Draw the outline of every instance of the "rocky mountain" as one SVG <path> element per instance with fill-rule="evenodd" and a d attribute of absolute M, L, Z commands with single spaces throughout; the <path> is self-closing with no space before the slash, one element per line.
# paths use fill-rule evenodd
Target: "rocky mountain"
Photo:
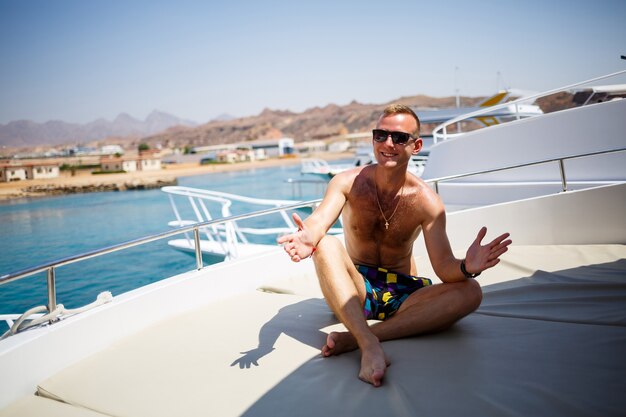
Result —
<path fill-rule="evenodd" d="M 187 121 L 166 113 L 155 110 L 143 121 L 134 118 L 128 114 L 122 113 L 112 121 L 101 119 L 85 124 L 77 124 L 60 121 L 50 121 L 43 123 L 36 123 L 28 120 L 12 121 L 5 125 L 0 124 L 0 145 L 12 147 L 28 147 L 40 145 L 55 145 L 69 143 L 82 143 L 112 137 L 138 137 L 149 136 L 175 126 L 196 126 L 195 122 Z"/>
<path fill-rule="evenodd" d="M 343 134 L 367 131 L 373 127 L 383 108 L 390 103 L 376 104 L 364 104 L 355 101 L 343 106 L 332 104 L 322 107 L 315 107 L 299 113 L 282 110 L 265 109 L 259 115 L 229 120 L 215 120 L 193 128 L 185 127 L 172 128 L 158 134 L 142 138 L 141 142 L 152 144 L 158 143 L 168 147 L 201 146 L 285 137 L 291 137 L 297 142 L 318 139 L 323 139 Z M 454 107 L 455 97 L 436 98 L 419 95 L 408 97 L 403 97 L 393 101 L 393 103 L 402 103 L 417 108 L 437 108 Z M 468 106 L 474 105 L 480 101 L 482 97 L 462 97 L 462 104 Z M 424 134 L 432 127 L 424 126 Z"/>
<path fill-rule="evenodd" d="M 89 142 L 93 145 L 109 143 L 122 144 L 128 147 L 135 147 L 140 143 L 148 143 L 152 148 L 158 144 L 165 147 L 185 147 L 201 146 L 285 137 L 290 137 L 298 142 L 316 139 L 323 139 L 347 133 L 365 132 L 372 129 L 383 108 L 390 103 L 374 104 L 364 104 L 355 101 L 343 106 L 332 104 L 322 107 L 314 107 L 299 113 L 283 110 L 266 109 L 256 116 L 239 118 L 223 115 L 205 124 L 197 126 L 165 113 L 154 111 L 142 122 L 122 112 L 113 122 L 101 119 L 85 125 L 79 125 L 53 121 L 42 124 L 26 121 L 11 122 L 7 125 L 0 125 L 0 145 L 11 146 L 31 146 L 36 143 L 44 143 L 50 145 L 71 142 Z M 438 98 L 421 95 L 397 98 L 393 103 L 402 103 L 418 109 L 431 109 L 455 107 L 455 96 Z M 570 96 L 547 96 L 539 104 L 545 112 L 555 107 L 560 107 L 572 101 Z M 461 97 L 461 106 L 473 106 L 482 101 L 483 97 Z M 428 134 L 434 126 L 423 125 L 421 134 Z"/>
<path fill-rule="evenodd" d="M 226 121 L 236 119 L 237 117 L 231 115 L 226 113 L 223 113 L 211 120 L 214 121 Z"/>

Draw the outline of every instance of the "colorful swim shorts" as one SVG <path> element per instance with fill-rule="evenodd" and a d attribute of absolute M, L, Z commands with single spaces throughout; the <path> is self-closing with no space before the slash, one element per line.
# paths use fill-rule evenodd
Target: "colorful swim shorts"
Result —
<path fill-rule="evenodd" d="M 399 308 L 402 303 L 415 291 L 426 286 L 433 285 L 430 279 L 398 273 L 382 268 L 360 265 L 355 265 L 360 274 L 364 277 L 366 291 L 366 295 L 364 307 L 364 312 L 366 319 L 371 319 L 384 320 L 392 316 Z"/>

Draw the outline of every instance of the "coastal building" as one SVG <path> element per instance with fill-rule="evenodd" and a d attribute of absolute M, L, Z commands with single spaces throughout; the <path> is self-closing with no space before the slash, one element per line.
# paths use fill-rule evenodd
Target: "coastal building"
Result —
<path fill-rule="evenodd" d="M 252 148 L 250 149 L 257 150 L 262 149 L 268 157 L 283 157 L 294 154 L 294 140 L 291 138 L 280 138 L 282 139 L 258 140 L 249 142 L 246 144 Z"/>
<path fill-rule="evenodd" d="M 351 145 L 350 141 L 346 140 L 342 140 L 342 141 L 333 142 L 328 145 L 328 151 L 331 152 L 347 152 Z"/>
<path fill-rule="evenodd" d="M 124 153 L 124 149 L 119 145 L 104 145 L 106 146 L 102 146 L 100 151 L 102 155 L 113 155 L 118 154 L 123 155 Z"/>
<path fill-rule="evenodd" d="M 161 170 L 161 162 L 160 151 L 157 149 L 150 149 L 143 151 L 139 152 L 139 156 L 137 160 L 137 169 L 143 171 Z"/>
<path fill-rule="evenodd" d="M 133 156 L 125 156 L 119 157 L 110 155 L 100 158 L 100 168 L 101 172 L 123 172 L 148 171 L 159 170 L 162 168 L 161 163 L 161 159 L 157 151 L 147 150 L 149 151 L 140 152 L 139 155 Z"/>
<path fill-rule="evenodd" d="M 219 152 L 216 156 L 217 162 L 222 163 L 233 163 L 237 162 L 237 156 L 236 152 L 232 151 L 222 151 L 224 152 Z"/>
<path fill-rule="evenodd" d="M 160 158 L 152 157 L 148 157 L 142 158 L 141 156 L 137 162 L 137 166 L 138 170 L 144 171 L 161 170 L 161 162 Z"/>
<path fill-rule="evenodd" d="M 202 146 L 198 146 L 191 148 L 190 153 L 193 154 L 217 154 L 223 152 L 233 151 L 237 149 L 238 145 L 236 144 L 217 144 L 219 145 Z"/>
<path fill-rule="evenodd" d="M 28 166 L 31 171 L 31 178 L 35 179 L 46 178 L 56 178 L 59 176 L 60 170 L 59 164 L 56 162 L 45 162 L 41 161 L 39 162 L 34 162 Z"/>
<path fill-rule="evenodd" d="M 77 146 L 76 147 L 69 149 L 68 152 L 69 156 L 81 156 L 94 155 L 98 155 L 99 153 L 98 149 L 93 147 Z"/>
<path fill-rule="evenodd" d="M 279 139 L 263 139 L 231 144 L 223 144 L 207 146 L 199 146 L 192 148 L 192 153 L 214 153 L 217 155 L 226 152 L 234 152 L 239 149 L 248 149 L 254 151 L 256 160 L 264 159 L 270 157 L 282 157 L 294 154 L 294 140 L 291 138 L 283 138 Z"/>
<path fill-rule="evenodd" d="M 18 161 L 9 160 L 0 162 L 0 182 L 6 182 L 33 179 L 54 178 L 58 177 L 60 172 L 59 163 L 55 162 L 31 160 L 22 160 Z"/>
<path fill-rule="evenodd" d="M 321 140 L 312 140 L 308 141 L 300 142 L 295 145 L 295 149 L 300 153 L 306 153 L 323 152 L 327 150 L 327 146 L 325 142 Z"/>
<path fill-rule="evenodd" d="M 102 157 L 100 163 L 100 168 L 102 172 L 132 172 L 137 171 L 137 158 L 129 157 L 116 157 L 111 156 L 107 157 Z"/>
<path fill-rule="evenodd" d="M 10 164 L 2 164 L 0 167 L 0 181 L 5 182 L 15 181 L 28 179 L 28 173 L 26 167 L 20 165 Z"/>
<path fill-rule="evenodd" d="M 233 151 L 226 151 L 220 152 L 216 154 L 216 158 L 217 162 L 226 163 L 232 163 L 249 161 L 253 161 L 257 160 L 257 152 L 250 149 L 237 149 Z M 259 155 L 264 155 L 263 151 Z M 263 157 L 259 159 L 264 159 Z"/>

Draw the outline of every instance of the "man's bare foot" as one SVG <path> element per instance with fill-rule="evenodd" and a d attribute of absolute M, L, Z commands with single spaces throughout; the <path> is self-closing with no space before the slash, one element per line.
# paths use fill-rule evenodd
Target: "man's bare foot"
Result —
<path fill-rule="evenodd" d="M 327 337 L 327 343 L 322 348 L 322 355 L 325 357 L 336 355 L 347 352 L 352 351 L 358 348 L 356 341 L 352 335 L 348 332 L 331 332 Z"/>
<path fill-rule="evenodd" d="M 360 379 L 371 384 L 375 387 L 381 386 L 383 378 L 389 363 L 379 343 L 366 349 L 362 349 L 361 364 L 361 368 L 359 374 Z"/>

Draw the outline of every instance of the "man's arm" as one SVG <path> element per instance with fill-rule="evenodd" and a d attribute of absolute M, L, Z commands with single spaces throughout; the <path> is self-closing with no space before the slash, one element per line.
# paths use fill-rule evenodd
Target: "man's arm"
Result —
<path fill-rule="evenodd" d="M 435 195 L 428 198 L 424 205 L 426 217 L 422 226 L 426 247 L 431 264 L 437 276 L 444 282 L 458 282 L 466 279 L 461 271 L 460 266 L 461 260 L 457 259 L 453 254 L 446 231 L 446 216 L 444 207 L 439 197 Z"/>
<path fill-rule="evenodd" d="M 280 237 L 277 241 L 280 244 L 284 244 L 284 249 L 294 262 L 298 262 L 311 256 L 317 245 L 330 228 L 337 220 L 346 201 L 347 192 L 353 174 L 350 171 L 336 176 L 330 181 L 324 197 L 321 203 L 307 219 L 303 221 L 295 212 L 293 216 L 294 221 L 299 230 L 294 233 Z"/>
<path fill-rule="evenodd" d="M 446 231 L 446 218 L 444 206 L 438 196 L 430 196 L 425 202 L 426 218 L 423 225 L 424 238 L 430 261 L 437 276 L 444 282 L 458 282 L 467 279 L 461 268 L 461 260 L 454 257 Z M 499 257 L 508 250 L 511 240 L 504 240 L 509 237 L 509 233 L 504 233 L 485 245 L 480 245 L 487 232 L 487 228 L 483 227 L 478 233 L 477 237 L 467 250 L 465 261 L 466 272 L 473 274 L 478 274 L 485 270 L 494 266 L 500 261 Z"/>

